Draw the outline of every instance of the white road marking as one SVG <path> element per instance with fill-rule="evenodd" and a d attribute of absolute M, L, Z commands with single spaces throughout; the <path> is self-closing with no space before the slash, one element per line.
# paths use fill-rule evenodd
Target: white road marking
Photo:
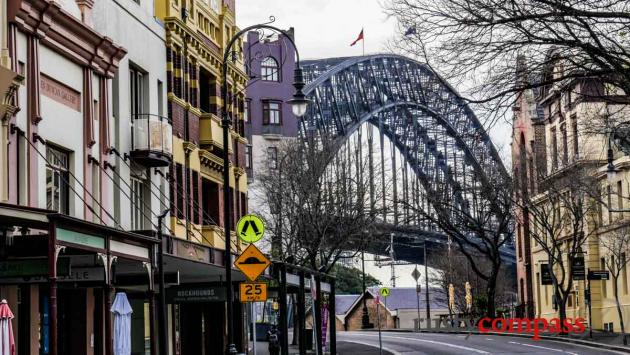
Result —
<path fill-rule="evenodd" d="M 369 346 L 372 347 L 379 348 L 379 346 L 374 344 L 370 344 L 363 342 L 356 341 L 350 340 L 343 340 L 342 338 L 341 342 L 345 342 L 352 343 Z M 392 353 L 394 355 L 403 355 L 399 352 L 394 350 L 384 346 L 383 345 L 382 350 Z"/>
<path fill-rule="evenodd" d="M 489 352 L 474 348 L 467 347 L 448 343 L 416 338 L 394 336 L 383 334 L 382 337 L 385 338 L 398 339 L 409 340 L 419 342 L 429 343 L 458 349 L 463 350 L 470 351 L 481 354 L 490 354 Z M 366 334 L 359 334 L 357 335 L 373 337 L 378 337 L 378 335 Z"/>
<path fill-rule="evenodd" d="M 579 354 L 559 349 L 550 348 L 536 345 L 530 344 L 521 343 L 517 342 L 510 341 L 509 343 L 518 345 L 525 346 L 542 349 L 558 352 L 565 353 L 573 355 L 579 355 Z"/>
<path fill-rule="evenodd" d="M 494 340 L 490 338 L 485 338 L 485 340 L 492 341 Z"/>

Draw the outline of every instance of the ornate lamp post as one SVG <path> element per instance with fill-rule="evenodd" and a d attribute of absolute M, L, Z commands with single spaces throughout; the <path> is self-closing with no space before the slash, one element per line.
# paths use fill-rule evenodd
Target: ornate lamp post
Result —
<path fill-rule="evenodd" d="M 296 117 L 302 117 L 306 112 L 309 101 L 305 96 L 302 90 L 304 86 L 303 76 L 298 51 L 293 39 L 287 32 L 271 25 L 267 23 L 247 27 L 235 34 L 229 41 L 224 52 L 222 70 L 222 95 L 223 108 L 222 112 L 223 144 L 223 174 L 224 234 L 226 243 L 224 257 L 226 278 L 227 300 L 227 331 L 228 339 L 227 354 L 236 354 L 237 352 L 234 342 L 233 323 L 233 299 L 232 278 L 231 233 L 231 200 L 229 184 L 229 130 L 231 122 L 227 109 L 228 105 L 228 90 L 227 79 L 228 65 L 230 60 L 236 61 L 236 52 L 232 49 L 237 40 L 246 33 L 253 30 L 270 30 L 283 35 L 290 42 L 294 49 L 296 54 L 296 68 L 294 72 L 294 81 L 293 85 L 296 90 L 292 99 L 287 102 L 293 107 L 291 108 Z M 271 16 L 271 23 L 276 19 Z"/>

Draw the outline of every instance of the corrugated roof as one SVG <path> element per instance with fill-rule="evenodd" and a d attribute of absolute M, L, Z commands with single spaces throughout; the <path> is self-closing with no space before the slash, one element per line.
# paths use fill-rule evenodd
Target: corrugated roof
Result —
<path fill-rule="evenodd" d="M 335 313 L 338 315 L 343 315 L 347 313 L 355 302 L 360 296 L 361 295 L 335 295 Z"/>
<path fill-rule="evenodd" d="M 415 287 L 397 287 L 395 288 L 389 288 L 390 294 L 383 302 L 389 310 L 408 309 L 417 309 L 417 295 Z M 447 308 L 447 301 L 442 291 L 437 288 L 430 288 L 429 295 L 431 309 Z M 425 304 L 426 294 L 423 287 L 423 290 L 420 294 L 420 307 L 425 307 L 426 303 Z M 374 296 L 378 295 L 381 287 L 374 287 L 367 290 Z"/>

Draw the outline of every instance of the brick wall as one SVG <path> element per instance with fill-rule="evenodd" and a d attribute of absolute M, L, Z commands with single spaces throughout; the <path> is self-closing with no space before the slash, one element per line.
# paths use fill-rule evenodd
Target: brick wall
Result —
<path fill-rule="evenodd" d="M 345 320 L 346 326 L 349 331 L 362 329 L 362 323 L 363 307 L 362 302 L 359 302 L 355 308 L 348 315 Z M 381 317 L 380 320 L 382 329 L 395 329 L 395 318 L 387 311 L 382 304 L 379 312 Z M 368 310 L 368 314 L 370 321 L 376 329 L 377 325 L 377 307 L 374 298 L 367 298 L 366 303 Z"/>

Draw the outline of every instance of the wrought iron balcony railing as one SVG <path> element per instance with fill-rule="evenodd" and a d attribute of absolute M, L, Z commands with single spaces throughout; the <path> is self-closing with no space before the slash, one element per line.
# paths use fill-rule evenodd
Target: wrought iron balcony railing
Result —
<path fill-rule="evenodd" d="M 149 167 L 154 167 L 167 166 L 171 163 L 172 155 L 172 126 L 171 122 L 167 117 L 151 114 L 136 114 L 132 116 L 132 145 L 130 157 L 140 164 Z"/>

